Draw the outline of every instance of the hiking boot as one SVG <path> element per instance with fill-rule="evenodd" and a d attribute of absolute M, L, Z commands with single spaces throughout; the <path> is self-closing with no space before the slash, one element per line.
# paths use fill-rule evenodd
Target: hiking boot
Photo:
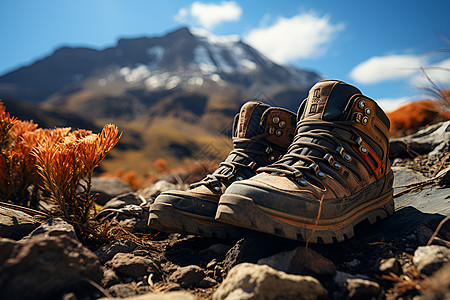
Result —
<path fill-rule="evenodd" d="M 259 170 L 257 175 L 249 179 L 231 184 L 220 200 L 215 220 L 291 239 L 316 243 L 332 243 L 344 241 L 354 235 L 354 227 L 365 219 L 372 223 L 393 214 L 393 175 L 389 160 L 389 119 L 375 101 L 365 96 L 355 87 L 340 81 L 327 80 L 318 82 L 310 91 L 308 97 L 300 106 L 295 138 L 287 153 L 276 163 Z"/>
<path fill-rule="evenodd" d="M 223 238 L 239 238 L 242 234 L 243 229 L 215 221 L 215 216 L 219 199 L 228 186 L 233 182 L 250 178 L 256 174 L 256 169 L 274 162 L 286 152 L 288 147 L 292 142 L 295 133 L 296 115 L 288 110 L 277 108 L 255 101 L 250 101 L 243 105 L 239 113 L 235 117 L 233 127 L 233 138 L 234 148 L 224 162 L 219 165 L 218 169 L 199 182 L 192 184 L 188 191 L 171 191 L 165 192 L 158 196 L 150 208 L 149 226 L 162 231 L 171 232 L 177 232 Z"/>

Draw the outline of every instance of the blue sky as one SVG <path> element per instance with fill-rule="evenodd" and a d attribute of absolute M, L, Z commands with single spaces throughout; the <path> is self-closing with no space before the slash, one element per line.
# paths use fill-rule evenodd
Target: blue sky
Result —
<path fill-rule="evenodd" d="M 61 46 L 87 46 L 100 49 L 114 45 L 120 37 L 160 36 L 181 26 L 187 26 L 206 29 L 216 35 L 238 35 L 246 42 L 277 62 L 314 70 L 330 78 L 341 79 L 357 86 L 367 95 L 377 100 L 388 110 L 396 104 L 423 97 L 419 88 L 425 83 L 420 67 L 430 68 L 426 72 L 437 84 L 449 87 L 450 80 L 450 52 L 437 50 L 450 49 L 450 45 L 446 39 L 450 39 L 450 0 L 433 1 L 413 0 L 343 1 L 314 0 L 306 1 L 205 1 L 99 0 L 0 0 L 0 75 L 33 62 L 48 55 Z"/>

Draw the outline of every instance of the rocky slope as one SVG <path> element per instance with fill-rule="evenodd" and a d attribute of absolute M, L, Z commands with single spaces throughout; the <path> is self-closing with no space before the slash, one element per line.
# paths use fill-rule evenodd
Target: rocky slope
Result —
<path fill-rule="evenodd" d="M 0 207 L 0 299 L 89 299 L 123 297 L 131 299 L 381 299 L 450 299 L 450 226 L 442 220 L 450 214 L 450 120 L 427 128 L 415 134 L 391 141 L 391 157 L 395 174 L 394 193 L 396 212 L 390 217 L 374 225 L 361 224 L 352 240 L 333 245 L 308 245 L 250 231 L 242 240 L 221 240 L 159 232 L 148 229 L 146 225 L 149 205 L 161 191 L 172 189 L 184 189 L 188 187 L 169 177 L 135 193 L 118 179 L 96 178 L 93 187 L 94 192 L 101 193 L 102 208 L 99 218 L 114 219 L 124 227 L 132 229 L 137 235 L 144 234 L 151 239 L 123 239 L 104 244 L 80 243 L 73 227 L 60 218 L 39 221 L 23 212 Z"/>

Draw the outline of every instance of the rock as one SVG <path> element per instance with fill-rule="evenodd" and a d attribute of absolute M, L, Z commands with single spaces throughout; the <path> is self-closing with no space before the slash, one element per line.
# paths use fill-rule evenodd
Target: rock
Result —
<path fill-rule="evenodd" d="M 89 289 L 91 286 L 86 282 L 89 280 L 100 284 L 102 273 L 99 261 L 95 254 L 86 248 L 79 242 L 66 235 L 51 236 L 38 235 L 17 243 L 16 244 L 9 258 L 5 262 L 0 277 L 0 299 L 21 299 L 36 298 L 47 299 L 61 297 L 62 293 L 68 289 Z"/>
<path fill-rule="evenodd" d="M 259 259 L 271 256 L 282 251 L 290 250 L 299 245 L 294 241 L 280 238 L 270 235 L 254 232 L 250 232 L 246 237 L 238 241 L 226 254 L 225 258 L 222 263 L 225 272 L 237 265 L 244 262 L 256 263 Z"/>
<path fill-rule="evenodd" d="M 130 253 L 117 253 L 112 259 L 105 264 L 106 267 L 111 268 L 119 275 L 125 277 L 130 277 L 135 278 L 151 274 L 151 273 L 157 275 L 160 273 L 159 268 L 152 259 L 140 256 L 136 256 Z"/>
<path fill-rule="evenodd" d="M 204 277 L 198 284 L 198 286 L 201 288 L 209 288 L 217 284 L 217 281 L 212 278 L 208 277 Z"/>
<path fill-rule="evenodd" d="M 130 286 L 126 284 L 116 284 L 109 288 L 108 291 L 111 295 L 117 298 L 127 298 L 132 297 L 136 295 L 136 293 L 135 289 Z"/>
<path fill-rule="evenodd" d="M 166 191 L 173 190 L 183 190 L 187 188 L 187 185 L 181 185 L 169 182 L 165 180 L 159 180 L 153 184 L 148 187 L 141 189 L 137 191 L 149 204 L 152 204 L 157 196 L 161 193 Z"/>
<path fill-rule="evenodd" d="M 333 262 L 327 259 L 313 250 L 300 246 L 293 250 L 289 251 L 284 251 L 269 257 L 258 260 L 257 264 L 261 265 L 265 264 L 277 270 L 292 274 L 318 276 L 333 276 L 336 272 L 336 268 Z"/>
<path fill-rule="evenodd" d="M 55 236 L 66 235 L 73 239 L 78 240 L 73 226 L 62 219 L 63 218 L 55 217 L 47 220 L 43 223 L 37 228 L 29 234 L 26 238 L 31 238 L 38 235 L 42 235 L 46 237 Z"/>
<path fill-rule="evenodd" d="M 117 196 L 125 193 L 132 192 L 130 186 L 125 182 L 118 178 L 112 177 L 93 177 L 92 180 L 91 194 L 96 197 L 96 202 L 101 205 L 105 205 L 108 201 Z"/>
<path fill-rule="evenodd" d="M 414 254 L 413 261 L 420 273 L 429 276 L 442 267 L 442 266 L 450 261 L 450 249 L 442 246 L 434 245 L 429 246 L 424 246 L 418 247 Z"/>
<path fill-rule="evenodd" d="M 388 275 L 392 273 L 398 275 L 402 274 L 402 267 L 399 261 L 394 257 L 392 258 L 386 259 L 382 259 L 379 264 L 379 268 L 378 268 L 381 274 Z"/>
<path fill-rule="evenodd" d="M 249 263 L 242 263 L 233 268 L 222 283 L 214 293 L 212 297 L 213 300 L 225 299 L 229 300 L 236 299 L 321 299 L 326 297 L 327 292 L 321 284 L 314 278 L 309 276 L 293 275 L 278 271 L 265 265 L 257 265 Z"/>
<path fill-rule="evenodd" d="M 145 203 L 145 199 L 137 193 L 131 192 L 127 193 L 125 193 L 117 196 L 108 201 L 103 207 L 102 210 L 103 211 L 107 209 L 120 209 L 125 207 L 129 205 L 135 205 L 139 206 L 144 203 Z"/>
<path fill-rule="evenodd" d="M 18 240 L 29 234 L 32 231 L 40 225 L 40 223 L 30 215 L 27 214 L 21 211 L 8 208 L 4 207 L 0 207 L 0 237 L 13 239 Z"/>
<path fill-rule="evenodd" d="M 109 269 L 105 269 L 107 268 L 103 269 L 103 277 L 101 283 L 102 286 L 106 288 L 108 288 L 119 283 L 120 281 L 118 277 L 114 271 Z"/>
<path fill-rule="evenodd" d="M 351 300 L 362 299 L 360 300 L 373 299 L 377 299 L 378 295 L 380 291 L 380 285 L 375 282 L 358 278 L 353 279 L 347 279 L 346 282 L 347 287 L 348 295 Z"/>
<path fill-rule="evenodd" d="M 450 299 L 450 263 L 447 263 L 446 265 L 436 272 L 424 282 L 425 284 L 425 294 L 419 299 L 428 300 L 433 300 Z"/>
<path fill-rule="evenodd" d="M 391 138 L 389 154 L 390 158 L 405 157 L 411 157 L 411 150 L 420 155 L 430 153 L 437 147 L 443 144 L 448 146 L 450 139 L 450 121 L 447 121 L 436 124 L 430 126 L 417 132 L 417 133 L 404 137 L 393 139 Z"/>
<path fill-rule="evenodd" d="M 0 238 L 0 273 L 4 262 L 8 259 L 12 252 L 17 242 L 14 240 L 7 238 Z"/>
<path fill-rule="evenodd" d="M 186 300 L 194 300 L 198 299 L 198 298 L 191 294 L 187 292 L 176 291 L 174 292 L 167 292 L 163 294 L 148 293 L 148 294 L 127 297 L 122 299 L 126 300 L 177 300 L 181 299 Z M 115 300 L 118 298 L 101 298 L 97 300 Z"/>
<path fill-rule="evenodd" d="M 179 268 L 174 272 L 170 275 L 169 280 L 176 283 L 180 284 L 181 287 L 186 288 L 194 287 L 198 286 L 200 282 L 205 276 L 203 269 L 198 266 L 194 265 L 189 265 L 191 266 L 181 267 Z"/>
<path fill-rule="evenodd" d="M 97 256 L 102 264 L 106 263 L 108 261 L 114 257 L 117 253 L 129 253 L 136 249 L 137 245 L 136 243 L 130 240 L 117 240 L 101 247 L 94 252 Z"/>

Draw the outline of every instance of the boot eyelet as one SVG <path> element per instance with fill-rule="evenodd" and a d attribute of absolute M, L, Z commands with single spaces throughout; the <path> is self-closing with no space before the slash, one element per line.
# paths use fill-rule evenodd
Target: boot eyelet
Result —
<path fill-rule="evenodd" d="M 360 123 L 362 121 L 363 115 L 362 113 L 355 113 L 354 118 L 356 122 Z"/>
<path fill-rule="evenodd" d="M 360 146 L 360 148 L 359 149 L 362 154 L 366 155 L 367 153 L 367 148 L 363 147 L 365 146 Z"/>
<path fill-rule="evenodd" d="M 320 171 L 316 174 L 320 177 L 324 177 L 325 175 L 325 173 L 321 171 Z"/>
<path fill-rule="evenodd" d="M 269 154 L 273 152 L 273 149 L 271 147 L 267 147 L 265 151 L 267 155 L 268 154 Z"/>
<path fill-rule="evenodd" d="M 308 182 L 304 179 L 300 179 L 296 181 L 298 182 L 298 183 L 304 186 L 306 186 Z"/>
<path fill-rule="evenodd" d="M 270 161 L 273 162 L 277 159 L 276 158 L 274 155 L 271 155 L 269 158 Z"/>
<path fill-rule="evenodd" d="M 276 124 L 280 122 L 280 118 L 278 116 L 274 116 L 276 117 L 273 117 L 272 121 L 275 125 Z"/>
<path fill-rule="evenodd" d="M 360 109 L 364 109 L 365 105 L 365 101 L 362 100 L 358 102 L 358 106 Z"/>
<path fill-rule="evenodd" d="M 216 192 L 217 192 L 221 191 L 221 188 L 217 186 L 213 188 Z"/>
<path fill-rule="evenodd" d="M 275 132 L 275 127 L 271 126 L 268 126 L 268 133 L 270 134 L 274 134 Z"/>
<path fill-rule="evenodd" d="M 341 146 L 340 146 L 336 148 L 336 150 L 342 157 L 344 154 L 344 148 Z"/>
<path fill-rule="evenodd" d="M 275 132 L 276 136 L 280 136 L 284 133 L 283 132 L 281 129 L 277 129 L 279 130 L 275 130 L 277 131 Z"/>
<path fill-rule="evenodd" d="M 239 177 L 236 177 L 236 180 L 240 181 L 245 179 L 241 176 L 237 176 Z"/>
<path fill-rule="evenodd" d="M 337 162 L 336 161 L 333 165 L 334 168 L 339 170 L 340 169 L 343 167 Z"/>
<path fill-rule="evenodd" d="M 361 121 L 361 122 L 363 125 L 367 125 L 368 123 L 368 118 L 367 117 L 363 117 Z"/>
<path fill-rule="evenodd" d="M 284 121 L 280 121 L 279 123 L 279 127 L 282 128 L 286 127 L 286 122 Z"/>
<path fill-rule="evenodd" d="M 355 141 L 359 146 L 362 144 L 362 138 L 361 137 L 357 137 Z"/>
<path fill-rule="evenodd" d="M 371 115 L 372 112 L 370 108 L 367 107 L 365 110 L 365 114 L 367 115 Z"/>
<path fill-rule="evenodd" d="M 343 158 L 348 162 L 352 161 L 351 160 L 351 156 L 348 154 L 344 154 Z"/>

